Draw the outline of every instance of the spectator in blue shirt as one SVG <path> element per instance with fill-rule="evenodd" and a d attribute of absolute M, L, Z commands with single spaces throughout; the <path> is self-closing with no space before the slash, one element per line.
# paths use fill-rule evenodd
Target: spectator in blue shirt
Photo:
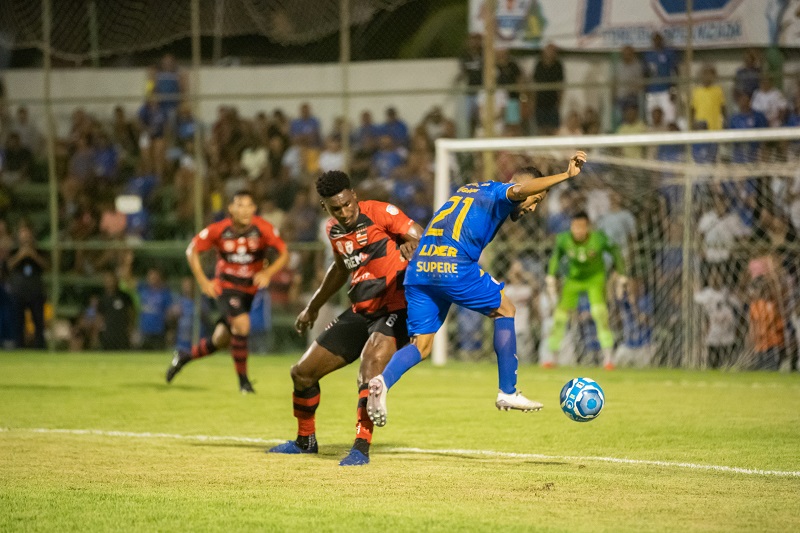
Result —
<path fill-rule="evenodd" d="M 165 286 L 160 270 L 154 267 L 147 270 L 146 281 L 138 283 L 137 290 L 140 302 L 139 327 L 141 335 L 141 347 L 146 350 L 160 350 L 166 347 L 167 317 L 173 302 L 171 291 Z"/>
<path fill-rule="evenodd" d="M 765 115 L 758 111 L 753 110 L 751 106 L 751 97 L 745 92 L 739 92 L 736 97 L 739 111 L 730 118 L 729 125 L 729 129 L 741 129 L 764 128 L 770 127 L 768 121 Z M 733 144 L 732 158 L 732 162 L 737 163 L 750 163 L 758 161 L 759 149 L 759 142 L 743 142 Z"/>
<path fill-rule="evenodd" d="M 322 141 L 320 123 L 318 119 L 312 115 L 310 106 L 307 102 L 300 105 L 300 117 L 291 121 L 289 133 L 292 138 L 304 137 L 308 141 L 308 146 L 317 147 L 321 147 Z"/>
<path fill-rule="evenodd" d="M 105 132 L 100 132 L 97 139 L 97 144 L 94 153 L 95 176 L 102 182 L 109 184 L 116 182 L 119 156 L 115 146 L 111 142 L 108 136 Z"/>
<path fill-rule="evenodd" d="M 389 135 L 397 147 L 401 147 L 408 148 L 410 139 L 408 128 L 405 122 L 399 119 L 395 107 L 390 107 L 386 109 L 386 122 L 381 126 L 381 135 Z"/>
<path fill-rule="evenodd" d="M 744 61 L 744 65 L 736 70 L 734 82 L 734 92 L 735 96 L 741 93 L 746 94 L 749 98 L 759 86 L 760 82 L 761 70 L 759 64 L 759 53 L 754 49 L 749 49 L 745 52 Z"/>
<path fill-rule="evenodd" d="M 652 109 L 659 106 L 663 111 L 665 120 L 668 124 L 676 120 L 675 106 L 672 100 L 672 89 L 674 85 L 674 81 L 662 79 L 677 76 L 679 59 L 678 55 L 674 49 L 666 48 L 663 36 L 659 33 L 654 33 L 652 37 L 653 49 L 644 52 L 643 57 L 646 69 L 647 77 L 653 80 L 646 85 L 647 118 L 651 117 Z"/>
<path fill-rule="evenodd" d="M 165 138 L 168 120 L 168 115 L 160 106 L 155 96 L 151 95 L 140 109 L 138 115 L 142 133 L 140 137 L 139 144 L 143 160 L 143 164 L 147 170 L 152 170 L 158 177 L 163 177 L 166 153 L 166 143 Z"/>
<path fill-rule="evenodd" d="M 617 307 L 620 313 L 622 324 L 622 342 L 617 349 L 615 356 L 615 365 L 620 366 L 646 367 L 652 362 L 652 329 L 654 309 L 652 299 L 644 291 L 641 283 L 638 279 L 630 278 L 624 294 L 615 296 Z"/>
<path fill-rule="evenodd" d="M 194 298 L 194 280 L 189 277 L 184 277 L 181 281 L 181 292 L 172 306 L 171 313 L 176 323 L 175 346 L 177 350 L 191 351 L 193 339 L 194 309 L 195 311 Z M 208 311 L 208 299 L 204 297 L 201 301 L 200 329 L 199 336 L 206 337 L 206 326 Z"/>
<path fill-rule="evenodd" d="M 158 105 L 168 119 L 174 119 L 176 111 L 183 96 L 187 90 L 187 80 L 185 74 L 179 70 L 175 57 L 171 54 L 165 54 L 162 59 L 158 69 L 151 74 L 152 93 L 158 103 Z"/>
<path fill-rule="evenodd" d="M 405 159 L 398 149 L 397 149 L 391 136 L 384 134 L 379 139 L 379 150 L 373 155 L 372 164 L 376 173 L 377 177 L 384 179 L 391 179 L 396 168 L 404 164 Z"/>
<path fill-rule="evenodd" d="M 353 134 L 353 149 L 358 150 L 369 149 L 373 148 L 376 144 L 381 131 L 381 127 L 373 122 L 372 116 L 370 111 L 364 110 L 361 114 L 360 124 Z"/>

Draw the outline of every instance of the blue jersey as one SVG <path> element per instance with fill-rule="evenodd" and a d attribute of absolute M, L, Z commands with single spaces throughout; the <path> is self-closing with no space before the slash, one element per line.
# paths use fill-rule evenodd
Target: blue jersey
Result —
<path fill-rule="evenodd" d="M 170 290 L 165 287 L 157 288 L 144 283 L 140 283 L 137 288 L 141 306 L 139 318 L 139 324 L 141 332 L 146 335 L 157 335 L 165 333 L 166 329 L 166 317 L 169 309 L 172 304 L 172 296 Z"/>
<path fill-rule="evenodd" d="M 436 213 L 426 228 L 407 270 L 404 284 L 456 284 L 468 274 L 479 269 L 477 263 L 482 252 L 492 240 L 503 223 L 519 203 L 507 199 L 507 191 L 514 184 L 490 181 L 462 186 Z"/>
<path fill-rule="evenodd" d="M 677 67 L 679 60 L 676 52 L 671 49 L 664 49 L 662 50 L 652 50 L 644 52 L 643 56 L 649 78 L 668 78 L 677 73 Z M 648 83 L 646 90 L 648 93 L 668 91 L 673 84 L 671 81 L 658 81 Z"/>

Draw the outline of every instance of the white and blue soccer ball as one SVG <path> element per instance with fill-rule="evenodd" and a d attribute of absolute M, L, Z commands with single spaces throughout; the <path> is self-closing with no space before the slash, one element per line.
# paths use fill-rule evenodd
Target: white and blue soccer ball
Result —
<path fill-rule="evenodd" d="M 588 378 L 581 377 L 572 379 L 565 384 L 560 393 L 560 405 L 563 412 L 571 419 L 578 422 L 587 422 L 592 420 L 599 415 L 604 405 L 604 392 L 598 383 Z"/>

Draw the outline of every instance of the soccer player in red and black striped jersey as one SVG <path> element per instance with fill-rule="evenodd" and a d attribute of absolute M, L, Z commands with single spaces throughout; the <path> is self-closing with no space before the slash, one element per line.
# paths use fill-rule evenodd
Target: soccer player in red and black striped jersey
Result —
<path fill-rule="evenodd" d="M 366 413 L 367 385 L 371 377 L 380 374 L 393 352 L 408 342 L 403 281 L 408 260 L 412 255 L 421 236 L 422 228 L 393 205 L 376 201 L 358 201 L 346 173 L 339 171 L 329 171 L 320 176 L 315 185 L 323 206 L 332 217 L 327 226 L 328 236 L 334 252 L 334 261 L 306 307 L 297 317 L 295 327 L 300 333 L 313 326 L 320 308 L 351 278 L 349 293 L 352 306 L 333 321 L 292 368 L 294 414 L 298 422 L 298 438 L 268 450 L 274 453 L 318 453 L 315 431 L 315 413 L 320 400 L 319 380 L 326 375 L 360 358 L 356 438 L 350 453 L 340 463 L 341 467 L 368 464 L 373 425 Z"/>
<path fill-rule="evenodd" d="M 241 393 L 254 393 L 247 374 L 248 338 L 250 327 L 249 314 L 255 293 L 259 290 L 268 286 L 271 278 L 285 266 L 288 260 L 288 252 L 284 241 L 278 237 L 270 223 L 255 215 L 256 207 L 251 194 L 245 190 L 234 194 L 228 207 L 230 217 L 208 226 L 193 238 L 186 252 L 189 265 L 198 284 L 205 295 L 216 299 L 223 316 L 216 325 L 211 336 L 200 340 L 189 352 L 177 351 L 167 372 L 166 379 L 169 383 L 187 362 L 210 355 L 217 350 L 230 345 Z M 215 278 L 211 281 L 203 272 L 199 254 L 214 249 L 218 255 Z M 270 263 L 268 255 L 278 255 Z"/>

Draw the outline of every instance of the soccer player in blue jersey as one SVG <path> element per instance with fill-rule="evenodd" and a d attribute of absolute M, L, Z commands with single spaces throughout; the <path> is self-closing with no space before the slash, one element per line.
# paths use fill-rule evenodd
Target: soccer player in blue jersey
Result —
<path fill-rule="evenodd" d="M 404 283 L 408 310 L 408 332 L 412 342 L 395 353 L 381 374 L 370 380 L 367 412 L 375 425 L 384 426 L 387 420 L 386 396 L 388 391 L 404 373 L 430 354 L 434 336 L 443 323 L 452 303 L 473 310 L 494 319 L 494 348 L 498 359 L 499 389 L 495 405 L 502 410 L 536 411 L 542 408 L 543 404 L 528 399 L 516 389 L 518 363 L 514 325 L 515 308 L 502 291 L 504 284 L 484 272 L 478 265 L 480 254 L 492 240 L 503 223 L 510 215 L 513 221 L 534 210 L 549 188 L 578 174 L 587 156 L 579 150 L 571 159 L 566 173 L 544 177 L 534 166 L 517 170 L 509 184 L 491 181 L 463 186 L 437 211 L 428 225 L 407 269 Z"/>

